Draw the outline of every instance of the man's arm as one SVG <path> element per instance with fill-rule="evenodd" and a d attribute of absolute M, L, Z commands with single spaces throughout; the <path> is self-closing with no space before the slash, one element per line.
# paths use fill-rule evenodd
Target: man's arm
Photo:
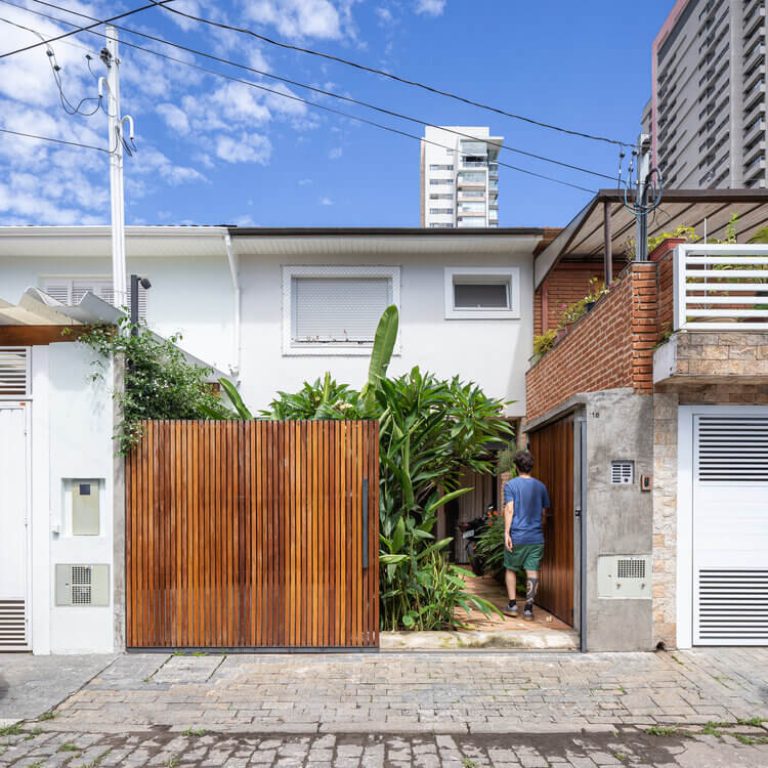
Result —
<path fill-rule="evenodd" d="M 504 510 L 505 532 L 505 546 L 510 552 L 513 548 L 510 532 L 512 522 L 514 514 L 514 502 L 510 501 L 505 505 Z"/>

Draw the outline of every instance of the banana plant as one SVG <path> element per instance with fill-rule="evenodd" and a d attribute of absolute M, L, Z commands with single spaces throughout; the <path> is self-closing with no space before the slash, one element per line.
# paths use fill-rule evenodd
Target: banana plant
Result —
<path fill-rule="evenodd" d="M 223 378 L 219 378 L 219 384 L 234 408 L 237 414 L 240 419 L 249 420 L 253 419 L 253 415 L 246 405 L 235 385 L 229 379 Z"/>

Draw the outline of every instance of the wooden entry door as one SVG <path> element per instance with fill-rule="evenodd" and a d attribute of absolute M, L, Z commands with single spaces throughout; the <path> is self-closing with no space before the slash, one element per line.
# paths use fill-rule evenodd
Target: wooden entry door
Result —
<path fill-rule="evenodd" d="M 378 424 L 374 422 L 331 421 L 291 422 L 257 421 L 236 422 L 146 421 L 144 438 L 126 460 L 126 492 L 127 646 L 131 648 L 199 647 L 204 648 L 322 648 L 378 646 L 379 607 L 378 540 Z"/>
<path fill-rule="evenodd" d="M 528 434 L 529 448 L 534 457 L 535 465 L 533 474 L 547 486 L 552 506 L 544 524 L 545 548 L 541 571 L 540 584 L 537 602 L 544 608 L 569 625 L 574 626 L 574 428 L 572 417 L 567 417 Z"/>

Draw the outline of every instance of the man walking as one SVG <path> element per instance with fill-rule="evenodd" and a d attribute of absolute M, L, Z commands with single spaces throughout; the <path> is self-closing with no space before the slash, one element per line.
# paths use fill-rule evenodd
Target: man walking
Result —
<path fill-rule="evenodd" d="M 548 493 L 545 485 L 530 475 L 534 465 L 533 457 L 529 451 L 519 451 L 513 460 L 519 474 L 504 485 L 505 545 L 504 560 L 506 584 L 509 601 L 504 613 L 515 618 L 518 614 L 516 600 L 516 571 L 525 569 L 526 575 L 526 594 L 523 618 L 533 620 L 533 605 L 539 585 L 539 569 L 544 550 L 543 517 L 550 504 Z"/>

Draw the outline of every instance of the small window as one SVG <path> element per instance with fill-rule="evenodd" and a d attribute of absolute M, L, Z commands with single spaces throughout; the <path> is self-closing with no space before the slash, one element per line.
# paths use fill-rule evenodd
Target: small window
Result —
<path fill-rule="evenodd" d="M 449 268 L 445 270 L 446 319 L 519 319 L 519 268 Z"/>
<path fill-rule="evenodd" d="M 283 354 L 369 354 L 381 314 L 387 306 L 399 303 L 399 269 L 395 267 L 283 267 Z"/>

